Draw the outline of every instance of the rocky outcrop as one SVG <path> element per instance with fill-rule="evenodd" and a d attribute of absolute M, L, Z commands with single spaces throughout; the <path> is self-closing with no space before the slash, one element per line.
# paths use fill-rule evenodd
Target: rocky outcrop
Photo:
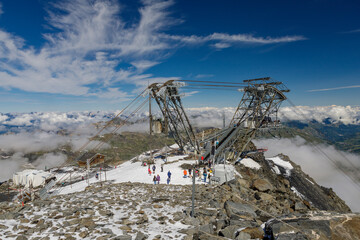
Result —
<path fill-rule="evenodd" d="M 264 198 L 268 197 L 267 195 L 263 195 L 259 193 L 262 192 L 270 193 L 276 199 L 281 201 L 285 206 L 289 204 L 294 211 L 296 206 L 299 211 L 302 207 L 303 212 L 307 209 L 315 209 L 345 213 L 351 212 L 350 208 L 346 205 L 344 201 L 340 198 L 330 189 L 321 186 L 316 183 L 315 180 L 301 170 L 301 167 L 292 162 L 288 157 L 282 154 L 278 155 L 284 162 L 290 163 L 293 168 L 291 171 L 287 171 L 280 166 L 270 160 L 266 160 L 262 153 L 252 155 L 252 158 L 262 166 L 259 170 L 248 168 L 242 165 L 237 165 L 237 169 L 242 175 L 245 181 L 251 184 L 251 189 L 259 192 L 256 197 L 260 200 L 261 199 L 260 194 Z M 279 172 L 274 172 L 274 167 L 278 168 Z"/>

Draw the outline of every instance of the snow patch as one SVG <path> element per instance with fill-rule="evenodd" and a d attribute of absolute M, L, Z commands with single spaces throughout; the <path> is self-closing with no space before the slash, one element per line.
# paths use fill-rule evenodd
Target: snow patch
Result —
<path fill-rule="evenodd" d="M 281 173 L 278 167 L 279 166 L 274 165 L 272 168 L 273 171 L 278 175 L 282 174 Z"/>
<path fill-rule="evenodd" d="M 296 195 L 302 199 L 305 199 L 304 195 L 299 192 L 295 187 L 291 187 L 291 189 Z"/>
<path fill-rule="evenodd" d="M 282 167 L 286 172 L 286 176 L 290 176 L 291 172 L 291 171 L 293 168 L 293 167 L 290 162 L 284 160 L 277 156 L 276 157 L 268 158 L 266 158 L 267 161 L 271 161 L 276 165 Z M 278 168 L 277 170 L 273 168 L 274 171 L 278 174 L 277 172 L 280 172 Z"/>
<path fill-rule="evenodd" d="M 246 167 L 258 170 L 259 169 L 261 168 L 261 165 L 254 161 L 253 159 L 249 158 L 245 158 L 241 160 L 240 159 L 240 164 L 244 165 Z"/>

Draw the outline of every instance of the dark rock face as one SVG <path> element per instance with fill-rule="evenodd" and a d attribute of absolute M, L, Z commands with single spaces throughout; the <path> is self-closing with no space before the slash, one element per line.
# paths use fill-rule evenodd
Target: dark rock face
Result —
<path fill-rule="evenodd" d="M 290 163 L 294 168 L 290 170 L 290 174 L 280 166 L 275 166 L 280 170 L 280 174 L 276 174 L 273 170 L 275 164 L 271 161 L 267 161 L 262 153 L 260 153 L 252 156 L 254 160 L 262 166 L 259 170 L 250 169 L 243 166 L 237 166 L 237 170 L 241 173 L 246 180 L 252 182 L 251 189 L 259 191 L 269 193 L 273 196 L 275 195 L 277 200 L 285 199 L 289 199 L 290 208 L 294 211 L 296 206 L 298 210 L 302 209 L 302 212 L 306 212 L 306 208 L 308 209 L 315 208 L 321 210 L 332 211 L 346 213 L 351 212 L 350 208 L 346 205 L 344 201 L 337 196 L 331 189 L 328 189 L 319 185 L 309 176 L 303 172 L 300 167 L 294 163 L 286 156 L 281 154 L 277 155 L 284 161 Z M 256 197 L 261 200 L 259 192 Z"/>
<path fill-rule="evenodd" d="M 306 177 L 304 173 L 297 170 L 293 171 L 289 179 L 291 186 L 295 187 L 297 191 L 301 193 L 306 199 L 311 204 L 315 207 L 321 210 L 341 212 L 351 212 L 350 208 L 346 205 L 344 201 L 339 198 L 334 192 L 330 190 L 325 191 L 324 192 L 325 188 L 320 186 L 313 181 L 313 183 L 309 182 Z"/>

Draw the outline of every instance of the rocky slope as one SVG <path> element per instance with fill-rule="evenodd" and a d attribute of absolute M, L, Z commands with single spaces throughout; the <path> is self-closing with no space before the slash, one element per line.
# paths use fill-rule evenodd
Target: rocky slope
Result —
<path fill-rule="evenodd" d="M 222 185 L 196 185 L 194 218 L 191 217 L 191 200 L 192 186 L 168 185 L 158 185 L 134 183 L 113 184 L 109 182 L 102 186 L 97 184 L 92 185 L 82 192 L 52 197 L 49 201 L 35 201 L 27 204 L 23 207 L 15 203 L 2 203 L 0 207 L 0 238 L 9 239 L 162 239 L 262 239 L 264 222 L 270 223 L 278 239 L 360 239 L 360 215 L 351 213 L 347 205 L 330 190 L 316 184 L 314 180 L 302 172 L 300 167 L 291 162 L 286 156 L 280 155 L 278 159 L 265 159 L 262 153 L 253 156 L 253 161 L 257 164 L 255 168 L 245 164 L 236 165 L 238 174 L 234 180 Z"/>

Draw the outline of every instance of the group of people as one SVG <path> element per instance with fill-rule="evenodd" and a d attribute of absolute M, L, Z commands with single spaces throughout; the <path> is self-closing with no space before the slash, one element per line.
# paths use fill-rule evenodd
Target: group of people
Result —
<path fill-rule="evenodd" d="M 210 168 L 208 169 L 205 167 L 204 166 L 202 176 L 199 169 L 194 169 L 195 173 L 195 177 L 198 177 L 201 181 L 210 183 L 210 178 L 212 175 L 212 169 Z M 191 174 L 193 170 L 192 169 L 188 169 L 188 172 L 185 168 L 183 171 L 183 178 L 191 178 L 192 176 Z M 203 179 L 202 177 L 203 175 Z"/>
<path fill-rule="evenodd" d="M 160 182 L 160 176 L 159 174 L 155 175 L 156 167 L 155 165 L 152 166 L 152 170 L 151 172 L 150 164 L 148 167 L 148 172 L 151 177 L 151 175 L 152 173 L 154 174 L 153 179 L 154 184 L 159 184 Z M 171 179 L 171 174 L 170 169 L 167 174 L 168 177 L 166 181 L 168 185 L 170 183 Z M 163 172 L 163 165 L 161 165 L 161 172 Z"/>
<path fill-rule="evenodd" d="M 210 183 L 210 179 L 213 173 L 212 169 L 210 168 L 204 167 L 202 171 L 199 169 L 191 169 L 191 168 L 183 170 L 183 178 L 191 178 L 193 173 L 200 181 Z M 153 179 L 154 184 L 159 184 L 160 182 L 160 175 L 155 173 L 156 171 L 156 166 L 155 164 L 151 167 L 149 163 L 148 168 L 148 173 L 151 177 L 153 173 Z M 166 179 L 167 184 L 170 184 L 171 178 L 171 174 L 170 169 L 167 174 L 167 181 Z M 163 165 L 161 165 L 161 172 L 163 172 Z"/>

